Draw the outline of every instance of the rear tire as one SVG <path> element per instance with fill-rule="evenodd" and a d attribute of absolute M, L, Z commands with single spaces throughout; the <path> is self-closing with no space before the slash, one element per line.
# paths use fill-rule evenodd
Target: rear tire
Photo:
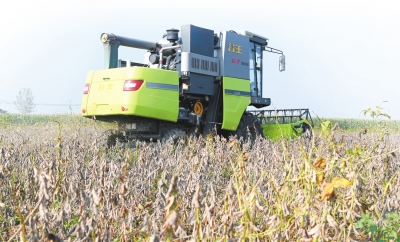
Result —
<path fill-rule="evenodd" d="M 121 134 L 116 133 L 118 134 L 113 133 L 113 134 L 110 135 L 107 140 L 107 148 L 112 148 L 116 146 L 117 142 L 122 143 L 126 143 L 125 137 Z"/>
<path fill-rule="evenodd" d="M 124 136 L 122 134 L 115 130 L 110 129 L 105 131 L 97 138 L 97 144 L 99 148 L 104 148 L 108 149 L 112 148 L 116 146 L 117 142 L 122 143 L 126 142 L 126 140 Z"/>
<path fill-rule="evenodd" d="M 163 141 L 165 142 L 169 142 L 171 140 L 174 142 L 172 143 L 176 143 L 180 140 L 178 139 L 182 139 L 186 138 L 187 135 L 185 131 L 181 129 L 174 128 L 167 131 L 163 136 Z"/>

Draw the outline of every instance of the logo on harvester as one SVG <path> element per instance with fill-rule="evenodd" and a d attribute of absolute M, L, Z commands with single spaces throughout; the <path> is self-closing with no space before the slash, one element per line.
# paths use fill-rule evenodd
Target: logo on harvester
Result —
<path fill-rule="evenodd" d="M 234 64 L 240 64 L 241 62 L 242 61 L 238 58 L 232 58 L 231 63 Z"/>
<path fill-rule="evenodd" d="M 100 86 L 99 84 L 98 90 L 112 90 L 113 88 L 113 84 L 105 84 L 107 85 L 102 84 Z"/>
<path fill-rule="evenodd" d="M 238 54 L 242 54 L 242 46 L 233 44 L 229 43 L 231 44 L 228 44 L 228 51 L 234 53 Z"/>

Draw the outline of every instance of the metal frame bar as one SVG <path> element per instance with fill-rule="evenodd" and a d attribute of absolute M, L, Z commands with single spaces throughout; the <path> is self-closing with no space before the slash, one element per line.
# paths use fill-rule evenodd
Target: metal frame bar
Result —
<path fill-rule="evenodd" d="M 307 120 L 313 126 L 315 125 L 314 124 L 310 114 L 309 109 L 277 109 L 275 110 L 262 110 L 246 111 L 251 113 L 257 117 L 261 123 L 271 123 L 271 119 L 283 124 L 293 123 L 302 120 Z"/>
<path fill-rule="evenodd" d="M 275 53 L 283 55 L 283 51 L 270 47 L 264 46 L 264 51 L 269 51 L 267 52 Z"/>

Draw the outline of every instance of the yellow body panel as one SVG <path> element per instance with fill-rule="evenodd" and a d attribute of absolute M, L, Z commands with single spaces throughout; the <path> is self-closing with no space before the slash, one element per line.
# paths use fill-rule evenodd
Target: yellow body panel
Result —
<path fill-rule="evenodd" d="M 88 117 L 95 116 L 126 115 L 131 115 L 158 119 L 172 121 L 176 122 L 178 117 L 179 103 L 179 81 L 178 72 L 140 67 L 128 67 L 124 68 L 117 68 L 94 71 L 89 73 L 86 82 L 90 87 L 89 94 L 84 94 L 82 100 L 81 108 L 87 111 L 82 115 Z M 138 91 L 123 91 L 124 84 L 125 80 L 143 80 L 144 82 Z"/>

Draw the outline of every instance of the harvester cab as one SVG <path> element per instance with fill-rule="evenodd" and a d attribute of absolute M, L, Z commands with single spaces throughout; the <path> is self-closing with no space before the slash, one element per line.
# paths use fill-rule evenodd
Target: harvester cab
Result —
<path fill-rule="evenodd" d="M 265 112 L 257 111 L 247 112 L 247 107 L 264 108 L 271 104 L 270 98 L 263 97 L 263 55 L 265 51 L 280 54 L 279 71 L 285 71 L 285 57 L 282 51 L 269 47 L 267 38 L 245 31 L 215 31 L 191 25 L 183 25 L 180 31 L 176 29 L 168 29 L 159 42 L 146 41 L 105 33 L 100 36 L 104 47 L 104 69 L 90 72 L 87 76 L 81 108 L 84 117 L 118 123 L 118 131 L 110 138 L 112 142 L 116 137 L 124 141 L 139 139 L 176 139 L 183 136 L 216 133 L 226 136 L 235 135 L 244 139 L 254 139 L 258 135 L 273 137 L 288 136 L 297 136 L 305 121 L 297 122 L 290 127 L 298 131 L 285 134 L 285 132 L 269 131 L 275 124 L 265 117 Z M 117 58 L 119 46 L 124 46 L 146 50 L 143 64 Z"/>

